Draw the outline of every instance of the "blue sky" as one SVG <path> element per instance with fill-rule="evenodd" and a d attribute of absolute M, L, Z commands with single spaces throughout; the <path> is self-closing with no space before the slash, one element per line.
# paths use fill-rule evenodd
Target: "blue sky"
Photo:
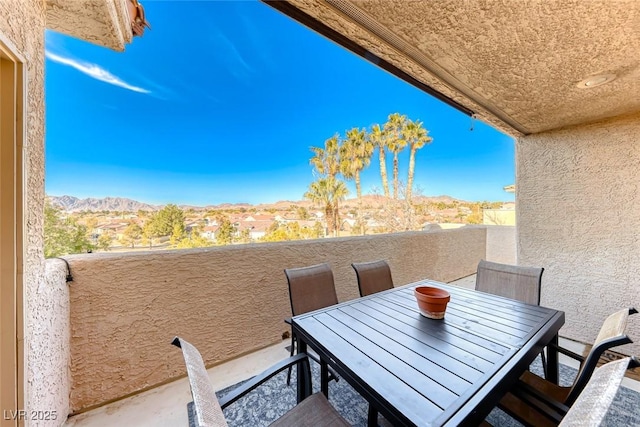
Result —
<path fill-rule="evenodd" d="M 514 183 L 514 139 L 476 120 L 471 131 L 471 119 L 259 2 L 209 2 L 147 1 L 143 4 L 152 27 L 126 47 L 126 52 L 117 52 L 50 31 L 46 35 L 46 194 L 85 197 L 125 197 L 156 204 L 172 203 L 202 205 L 225 203 L 266 203 L 281 200 L 300 200 L 314 178 L 309 162 L 311 146 L 322 146 L 327 138 L 352 128 L 384 123 L 394 111 L 423 122 L 434 142 L 416 155 L 415 183 L 424 195 L 447 195 L 466 200 L 514 200 L 502 187 Z M 377 154 L 362 176 L 364 194 L 381 187 Z M 401 177 L 406 181 L 408 152 L 400 157 Z M 348 182 L 354 198 L 356 187 Z"/>

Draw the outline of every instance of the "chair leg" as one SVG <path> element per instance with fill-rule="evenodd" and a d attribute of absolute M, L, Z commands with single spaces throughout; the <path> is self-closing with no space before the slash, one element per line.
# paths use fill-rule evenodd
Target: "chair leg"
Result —
<path fill-rule="evenodd" d="M 294 335 L 292 333 L 291 339 L 291 343 L 290 356 L 293 356 L 295 351 L 296 343 L 296 339 Z M 288 367 L 287 379 L 286 383 L 288 387 L 290 384 L 291 377 L 292 367 Z"/>

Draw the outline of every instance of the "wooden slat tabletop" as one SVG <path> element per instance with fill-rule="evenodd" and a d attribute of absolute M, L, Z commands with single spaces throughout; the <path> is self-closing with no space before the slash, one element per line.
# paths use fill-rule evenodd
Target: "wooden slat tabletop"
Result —
<path fill-rule="evenodd" d="M 564 322 L 564 313 L 496 296 L 427 280 L 340 304 L 293 318 L 294 331 L 359 392 L 383 414 L 397 425 L 455 425 L 475 422 L 482 419 L 546 344 L 555 336 Z M 421 316 L 412 290 L 419 285 L 435 286 L 448 290 L 451 295 L 444 320 L 429 319 Z"/>

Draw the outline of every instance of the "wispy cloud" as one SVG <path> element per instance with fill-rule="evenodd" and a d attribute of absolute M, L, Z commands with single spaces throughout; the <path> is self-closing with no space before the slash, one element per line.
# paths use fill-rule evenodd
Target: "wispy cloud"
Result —
<path fill-rule="evenodd" d="M 51 60 L 58 63 L 69 66 L 97 80 L 132 91 L 146 94 L 151 93 L 151 91 L 141 87 L 130 84 L 97 65 L 58 55 L 49 51 L 46 51 L 46 57 Z"/>
<path fill-rule="evenodd" d="M 224 64 L 229 72 L 237 79 L 245 83 L 249 82 L 254 71 L 237 48 L 234 43 L 227 38 L 223 33 L 218 30 L 212 37 L 212 41 L 217 46 L 220 59 Z"/>
<path fill-rule="evenodd" d="M 235 62 L 239 64 L 247 71 L 252 72 L 253 70 L 245 60 L 234 44 L 224 35 L 220 32 L 219 37 L 222 42 L 226 47 L 232 58 Z"/>

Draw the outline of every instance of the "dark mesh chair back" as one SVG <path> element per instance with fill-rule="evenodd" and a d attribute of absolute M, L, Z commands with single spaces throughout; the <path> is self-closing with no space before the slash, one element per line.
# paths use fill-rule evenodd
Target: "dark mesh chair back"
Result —
<path fill-rule="evenodd" d="M 295 316 L 337 304 L 338 302 L 334 281 L 333 274 L 329 265 L 325 263 L 306 267 L 284 269 L 288 283 L 292 315 Z M 291 338 L 290 355 L 294 354 L 297 342 L 297 338 L 292 330 Z M 338 375 L 329 367 L 330 374 L 328 379 L 338 381 Z M 291 369 L 289 369 L 287 376 L 287 385 L 290 385 L 291 375 Z M 310 353 L 309 357 L 319 362 L 318 357 Z M 285 319 L 285 322 L 290 323 L 290 319 Z"/>
<path fill-rule="evenodd" d="M 540 297 L 541 279 L 544 268 L 534 267 L 527 267 L 503 264 L 481 260 L 478 265 L 476 280 L 476 290 L 518 300 L 530 304 L 539 305 L 540 301 Z"/>
<path fill-rule="evenodd" d="M 288 281 L 290 298 L 292 313 L 294 316 L 330 306 L 338 303 L 333 274 L 329 265 L 325 263 L 306 267 L 285 269 L 285 274 Z"/>
<path fill-rule="evenodd" d="M 382 260 L 369 262 L 355 263 L 351 264 L 356 273 L 360 295 L 361 296 L 365 296 L 393 288 L 393 282 L 390 268 L 386 261 Z"/>

